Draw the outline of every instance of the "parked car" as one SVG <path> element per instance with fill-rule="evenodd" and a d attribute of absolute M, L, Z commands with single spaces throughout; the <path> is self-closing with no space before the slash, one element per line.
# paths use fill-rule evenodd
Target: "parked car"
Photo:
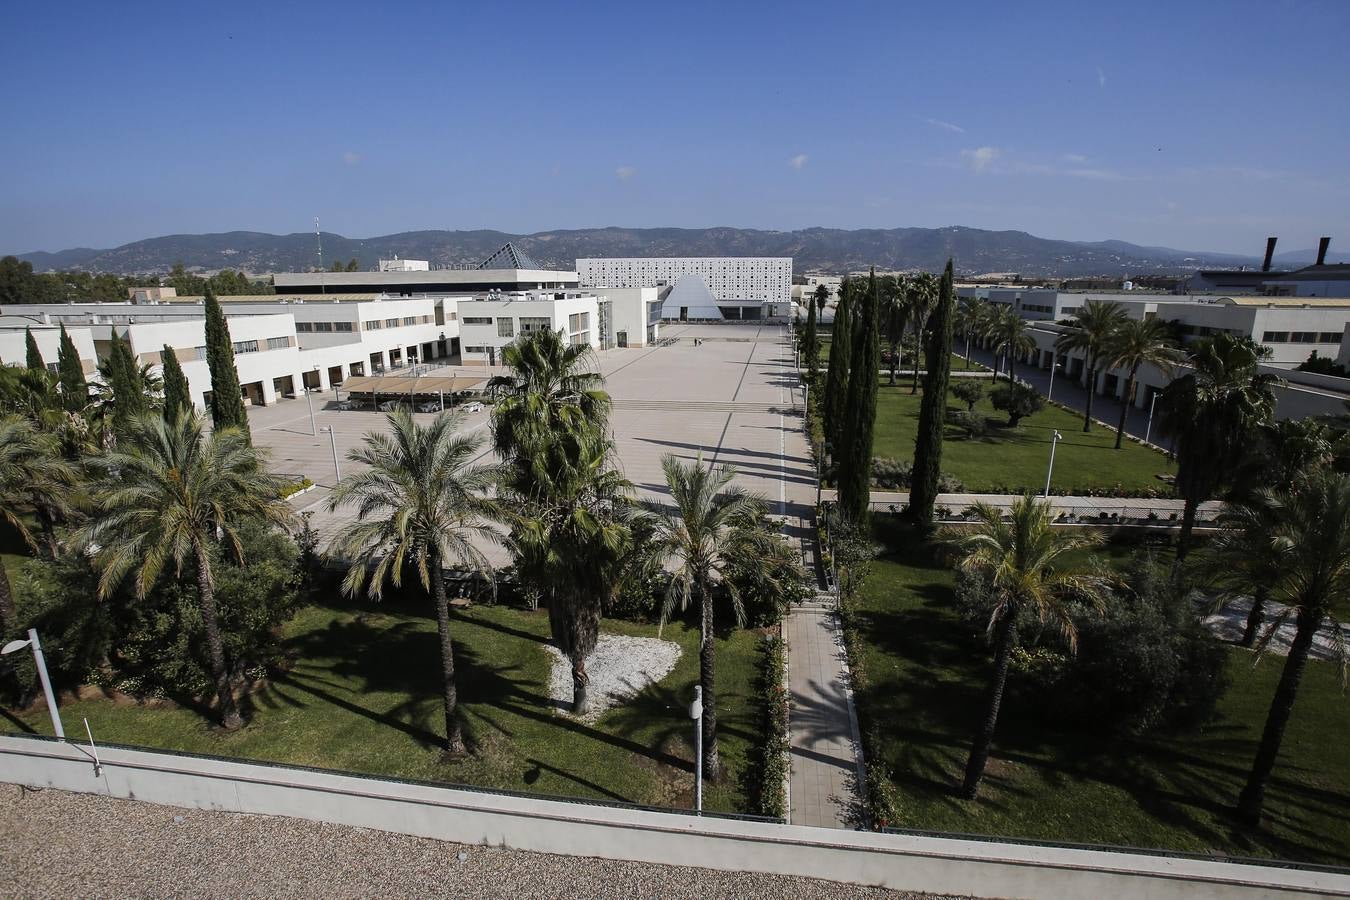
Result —
<path fill-rule="evenodd" d="M 441 412 L 441 404 L 439 400 L 429 400 L 418 405 L 418 410 L 425 413 Z"/>
<path fill-rule="evenodd" d="M 379 410 L 385 412 L 390 412 L 394 410 L 399 406 L 402 405 L 402 401 L 392 400 L 386 401 L 379 404 Z"/>
<path fill-rule="evenodd" d="M 484 407 L 482 403 L 478 401 L 472 401 L 463 405 L 459 408 L 466 413 L 475 413 L 483 410 Z"/>

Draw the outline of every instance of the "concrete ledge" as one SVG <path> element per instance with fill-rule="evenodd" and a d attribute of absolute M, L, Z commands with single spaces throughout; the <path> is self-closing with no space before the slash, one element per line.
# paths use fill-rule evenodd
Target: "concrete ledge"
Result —
<path fill-rule="evenodd" d="M 465 843 L 501 845 L 523 850 L 730 870 L 791 874 L 907 890 L 992 897 L 1144 898 L 1350 896 L 1350 874 L 1122 853 L 746 822 L 533 798 L 100 745 L 101 774 L 84 747 L 30 737 L 0 736 L 0 781 L 139 800 L 180 807 L 296 817 Z"/>

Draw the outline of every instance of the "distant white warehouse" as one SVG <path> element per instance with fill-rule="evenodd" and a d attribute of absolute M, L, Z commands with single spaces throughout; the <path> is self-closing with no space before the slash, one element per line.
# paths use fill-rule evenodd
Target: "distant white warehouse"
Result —
<path fill-rule="evenodd" d="M 576 260 L 580 286 L 587 288 L 670 288 L 663 292 L 663 317 L 668 320 L 758 319 L 788 316 L 792 290 L 792 257 L 633 257 L 629 258 L 584 258 Z"/>

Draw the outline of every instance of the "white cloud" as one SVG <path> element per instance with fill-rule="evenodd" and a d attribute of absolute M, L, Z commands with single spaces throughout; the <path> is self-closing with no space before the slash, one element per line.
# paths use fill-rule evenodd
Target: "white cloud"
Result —
<path fill-rule="evenodd" d="M 351 150 L 343 152 L 342 157 L 343 162 L 348 165 L 355 165 L 359 163 L 363 160 L 363 154 Z"/>
<path fill-rule="evenodd" d="M 965 149 L 961 151 L 961 156 L 974 173 L 979 174 L 983 172 L 989 164 L 999 157 L 1000 153 L 997 147 L 984 146 L 974 149 Z"/>
<path fill-rule="evenodd" d="M 1102 68 L 1099 65 L 1096 70 L 1099 84 L 1099 87 L 1104 88 L 1106 83 L 1106 77 Z"/>
<path fill-rule="evenodd" d="M 808 159 L 808 154 L 798 154 L 788 159 L 788 165 L 793 169 L 799 171 L 803 169 L 807 163 Z"/>
<path fill-rule="evenodd" d="M 1093 168 L 1075 168 L 1066 170 L 1063 174 L 1073 177 L 1095 180 L 1114 181 L 1127 180 L 1126 176 L 1112 170 Z"/>
<path fill-rule="evenodd" d="M 620 166 L 615 170 L 615 174 L 618 179 L 622 181 L 627 181 L 633 178 L 638 173 L 635 167 L 624 165 L 626 166 Z"/>
<path fill-rule="evenodd" d="M 1064 161 L 1075 164 L 1082 164 L 1087 162 L 1087 157 L 1083 155 L 1075 153 L 1067 153 L 1063 155 Z"/>
<path fill-rule="evenodd" d="M 928 118 L 924 120 L 932 126 L 960 134 L 965 134 L 965 129 L 958 125 L 938 119 Z"/>

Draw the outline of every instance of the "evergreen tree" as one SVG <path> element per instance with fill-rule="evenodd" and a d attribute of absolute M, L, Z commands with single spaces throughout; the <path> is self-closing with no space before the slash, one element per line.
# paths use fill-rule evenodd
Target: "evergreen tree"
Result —
<path fill-rule="evenodd" d="M 838 478 L 840 511 L 849 522 L 860 523 L 866 519 L 869 507 L 874 423 L 875 423 L 880 360 L 879 287 L 873 269 L 865 293 L 859 292 L 859 330 L 849 378 L 845 419 L 851 430 L 846 444 L 839 449 L 840 466 Z"/>
<path fill-rule="evenodd" d="M 26 368 L 30 370 L 39 371 L 45 371 L 46 367 L 35 338 L 30 328 L 25 328 L 26 356 Z"/>
<path fill-rule="evenodd" d="M 953 288 L 953 267 L 950 258 L 940 282 L 937 305 L 932 314 L 925 352 L 926 372 L 913 460 L 909 510 L 910 517 L 925 528 L 931 526 L 939 481 L 953 330 L 954 295 Z"/>
<path fill-rule="evenodd" d="M 113 417 L 115 428 L 121 432 L 132 419 L 146 412 L 146 398 L 138 367 L 128 342 L 113 329 L 108 357 L 100 371 L 113 395 L 114 413 Z"/>
<path fill-rule="evenodd" d="M 163 416 L 166 422 L 172 423 L 185 410 L 192 408 L 189 385 L 174 350 L 166 343 L 162 352 L 162 375 L 164 394 Z"/>
<path fill-rule="evenodd" d="M 205 335 L 208 365 L 210 373 L 212 389 L 211 414 L 215 428 L 238 427 L 249 438 L 250 432 L 246 411 L 242 399 L 242 392 L 235 363 L 232 343 L 227 322 L 220 304 L 213 291 L 208 286 L 205 293 Z"/>
<path fill-rule="evenodd" d="M 850 280 L 846 279 L 841 283 L 832 334 L 824 400 L 825 433 L 832 457 L 837 459 L 842 445 L 841 438 L 848 430 L 844 417 L 852 341 L 850 310 L 853 292 Z"/>
<path fill-rule="evenodd" d="M 807 370 L 810 376 L 814 377 L 818 369 L 819 361 L 819 353 L 817 327 L 817 307 L 816 296 L 808 299 L 808 313 L 804 339 Z M 817 294 L 825 286 L 821 285 L 817 290 Z"/>
<path fill-rule="evenodd" d="M 80 358 L 73 342 L 62 324 L 60 328 L 60 341 L 58 359 L 58 374 L 63 403 L 67 410 L 77 412 L 85 407 L 88 401 L 88 387 Z"/>

